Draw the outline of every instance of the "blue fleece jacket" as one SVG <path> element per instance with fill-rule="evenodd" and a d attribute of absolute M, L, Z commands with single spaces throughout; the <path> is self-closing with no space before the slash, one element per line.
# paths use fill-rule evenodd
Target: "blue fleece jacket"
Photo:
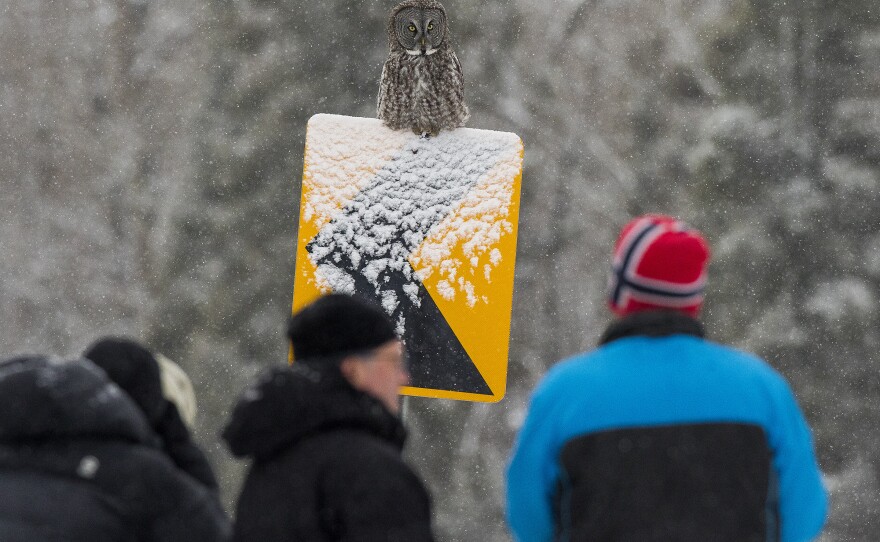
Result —
<path fill-rule="evenodd" d="M 763 429 L 772 455 L 772 466 L 778 482 L 778 530 L 783 542 L 808 541 L 818 534 L 825 521 L 828 504 L 808 427 L 787 382 L 763 360 L 691 335 L 672 335 L 663 337 L 629 336 L 609 343 L 592 352 L 563 361 L 550 370 L 534 392 L 524 424 L 518 436 L 507 473 L 507 519 L 517 542 L 549 542 L 560 530 L 557 500 L 562 473 L 559 456 L 565 444 L 578 437 L 623 428 L 673 426 L 680 424 L 723 423 L 756 425 Z"/>

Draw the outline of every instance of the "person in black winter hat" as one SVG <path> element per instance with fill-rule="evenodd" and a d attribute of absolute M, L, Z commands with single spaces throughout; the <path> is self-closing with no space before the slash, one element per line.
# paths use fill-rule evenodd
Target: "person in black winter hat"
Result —
<path fill-rule="evenodd" d="M 403 348 L 389 319 L 380 308 L 348 295 L 330 294 L 301 309 L 290 321 L 288 332 L 295 356 L 292 366 L 272 369 L 243 393 L 222 435 L 234 455 L 254 459 L 238 501 L 234 537 L 237 542 L 267 542 L 292 540 L 358 542 L 432 542 L 429 495 L 420 480 L 401 457 L 406 431 L 397 415 L 399 388 L 408 383 Z"/>
<path fill-rule="evenodd" d="M 179 470 L 161 449 L 141 409 L 93 363 L 84 359 L 64 361 L 29 355 L 0 362 L 0 539 L 4 542 L 196 542 L 225 542 L 231 534 L 229 522 L 213 492 Z"/>
<path fill-rule="evenodd" d="M 163 392 L 161 366 L 154 355 L 142 345 L 131 339 L 118 337 L 107 337 L 98 340 L 86 349 L 83 355 L 105 371 L 112 381 L 126 392 L 142 410 L 154 432 L 160 437 L 164 451 L 181 470 L 214 491 L 219 488 L 212 469 L 204 453 L 195 443 L 174 402 L 168 399 Z"/>

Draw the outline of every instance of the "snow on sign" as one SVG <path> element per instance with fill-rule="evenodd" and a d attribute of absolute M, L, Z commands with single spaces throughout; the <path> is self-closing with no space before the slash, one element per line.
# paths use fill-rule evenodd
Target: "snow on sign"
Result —
<path fill-rule="evenodd" d="M 515 134 L 463 128 L 423 139 L 410 132 L 389 130 L 379 120 L 322 114 L 311 117 L 307 130 L 293 304 L 294 312 L 327 291 L 356 293 L 380 304 L 392 318 L 406 344 L 412 385 L 402 390 L 407 395 L 489 402 L 501 400 L 505 392 L 523 150 L 522 142 Z"/>

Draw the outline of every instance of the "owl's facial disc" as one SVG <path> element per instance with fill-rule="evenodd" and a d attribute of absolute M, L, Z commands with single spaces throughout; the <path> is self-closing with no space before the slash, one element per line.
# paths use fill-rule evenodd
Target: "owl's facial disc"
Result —
<path fill-rule="evenodd" d="M 415 8 L 405 8 L 395 14 L 394 18 L 397 41 L 407 54 L 413 56 L 428 56 L 436 53 L 445 37 L 445 19 L 442 11 L 430 9 L 426 10 Z"/>

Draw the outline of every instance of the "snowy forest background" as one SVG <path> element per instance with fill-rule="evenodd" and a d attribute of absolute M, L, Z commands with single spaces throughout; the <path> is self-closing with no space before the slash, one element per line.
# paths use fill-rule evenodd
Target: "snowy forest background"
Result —
<path fill-rule="evenodd" d="M 557 359 L 592 347 L 608 320 L 604 296 L 610 248 L 620 226 L 635 214 L 649 211 L 675 214 L 707 233 L 714 250 L 705 318 L 711 338 L 760 353 L 789 378 L 815 432 L 820 461 L 832 490 L 833 510 L 823 541 L 875 540 L 880 528 L 880 381 L 877 352 L 880 348 L 880 13 L 873 0 L 553 0 L 445 0 L 467 84 L 472 127 L 517 132 L 526 148 L 507 398 L 495 405 L 412 399 L 407 420 L 413 432 L 408 453 L 434 494 L 437 530 L 443 541 L 509 541 L 502 514 L 504 463 L 533 385 Z M 101 334 L 125 334 L 141 339 L 183 365 L 198 386 L 200 409 L 198 435 L 219 471 L 227 504 L 234 502 L 244 465 L 231 459 L 216 437 L 238 392 L 267 365 L 285 362 L 284 324 L 290 309 L 305 124 L 314 112 L 374 117 L 379 75 L 386 51 L 385 21 L 394 0 L 1 0 L 0 5 L 0 302 L 4 315 L 0 346 L 3 356 L 26 351 L 72 356 Z"/>

